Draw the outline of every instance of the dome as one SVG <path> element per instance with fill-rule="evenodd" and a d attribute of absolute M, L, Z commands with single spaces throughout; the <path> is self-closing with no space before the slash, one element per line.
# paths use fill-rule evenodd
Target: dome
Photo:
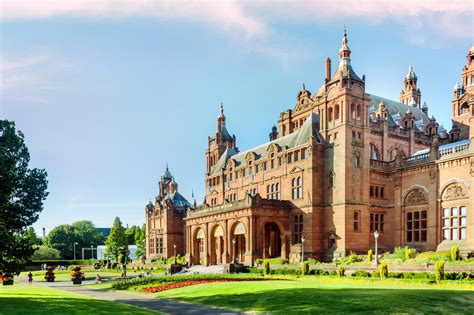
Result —
<path fill-rule="evenodd" d="M 417 77 L 413 70 L 413 66 L 411 66 L 408 68 L 408 72 L 405 77 L 407 79 L 417 79 Z"/>
<path fill-rule="evenodd" d="M 474 54 L 474 45 L 472 45 L 469 50 L 469 54 Z"/>

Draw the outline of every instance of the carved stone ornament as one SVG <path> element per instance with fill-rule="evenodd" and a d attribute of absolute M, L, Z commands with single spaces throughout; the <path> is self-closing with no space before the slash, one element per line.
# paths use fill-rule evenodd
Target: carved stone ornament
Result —
<path fill-rule="evenodd" d="M 462 185 L 455 183 L 450 185 L 444 190 L 444 192 L 442 198 L 443 200 L 447 200 L 452 199 L 462 198 L 466 196 L 466 192 Z"/>
<path fill-rule="evenodd" d="M 405 202 L 405 204 L 418 204 L 427 203 L 428 201 L 424 192 L 420 189 L 412 189 L 414 190 L 410 191 L 406 197 Z"/>
<path fill-rule="evenodd" d="M 470 174 L 473 178 L 474 176 L 474 158 L 471 157 L 470 162 Z"/>

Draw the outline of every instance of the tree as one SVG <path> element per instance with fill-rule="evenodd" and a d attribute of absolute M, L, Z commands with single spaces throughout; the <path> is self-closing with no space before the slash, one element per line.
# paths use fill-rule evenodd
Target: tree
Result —
<path fill-rule="evenodd" d="M 74 244 L 75 240 L 74 229 L 71 225 L 65 224 L 56 227 L 50 231 L 43 241 L 44 245 L 48 247 L 53 248 L 59 250 L 63 259 L 74 259 Z M 76 245 L 76 256 L 78 253 L 79 247 Z"/>
<path fill-rule="evenodd" d="M 15 124 L 7 120 L 0 120 L 0 237 L 0 271 L 6 273 L 13 273 L 18 274 L 21 270 L 30 260 L 34 250 L 27 233 L 26 228 L 37 221 L 40 213 L 43 209 L 43 203 L 47 196 L 47 172 L 36 168 L 30 169 L 28 165 L 30 158 L 29 151 L 25 144 L 23 133 L 15 128 Z"/>
<path fill-rule="evenodd" d="M 32 257 L 32 260 L 55 260 L 60 258 L 61 254 L 59 250 L 52 248 L 44 246 L 38 246 L 35 248 L 35 252 Z"/>
<path fill-rule="evenodd" d="M 106 242 L 105 241 L 106 247 L 106 253 L 113 257 L 117 260 L 121 250 L 124 250 L 128 244 L 128 240 L 126 235 L 125 230 L 119 217 L 116 217 L 114 220 L 113 226 L 111 229 L 110 234 Z"/>
<path fill-rule="evenodd" d="M 26 234 L 32 245 L 41 245 L 42 241 L 37 235 L 33 227 L 30 226 L 27 230 Z"/>
<path fill-rule="evenodd" d="M 125 232 L 127 237 L 128 243 L 128 245 L 135 245 L 137 240 L 136 236 L 140 234 L 141 230 L 139 226 L 134 225 L 128 228 L 127 228 Z"/>
<path fill-rule="evenodd" d="M 87 248 L 96 247 L 100 244 L 103 244 L 105 240 L 105 236 L 97 231 L 94 225 L 91 221 L 85 220 L 77 221 L 72 224 L 74 236 L 75 241 L 77 242 L 76 249 L 80 252 L 82 248 Z"/>
<path fill-rule="evenodd" d="M 135 242 L 137 246 L 137 249 L 135 253 L 136 257 L 144 256 L 146 255 L 145 246 L 146 230 L 146 226 L 147 225 L 143 224 L 142 228 L 135 232 L 137 232 L 135 235 Z"/>

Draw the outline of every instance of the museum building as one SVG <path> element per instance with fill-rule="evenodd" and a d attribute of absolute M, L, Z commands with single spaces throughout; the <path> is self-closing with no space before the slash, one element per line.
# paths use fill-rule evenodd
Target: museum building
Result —
<path fill-rule="evenodd" d="M 430 118 L 427 104 L 421 102 L 421 94 L 414 69 L 410 67 L 403 81 L 399 101 L 390 100 L 366 92 L 365 76 L 359 77 L 351 66 L 351 51 L 344 31 L 336 70 L 332 72 L 331 59 L 325 60 L 325 81 L 314 94 L 302 87 L 298 93 L 294 107 L 281 113 L 277 125 L 271 129 L 268 143 L 243 151 L 238 150 L 236 137 L 228 132 L 222 104 L 217 119 L 216 133 L 209 138 L 206 153 L 206 194 L 203 204 L 189 203 L 178 191 L 178 186 L 167 167 L 158 184 L 159 192 L 155 201 L 146 205 L 146 255 L 148 259 L 173 256 L 175 252 L 185 256 L 190 264 L 220 264 L 235 261 L 250 265 L 258 258 L 282 257 L 294 261 L 310 257 L 328 261 L 352 252 L 365 253 L 374 246 L 374 231 L 378 232 L 379 249 L 387 250 L 406 245 L 425 251 L 443 250 L 457 244 L 464 254 L 474 253 L 474 203 L 469 192 L 474 183 L 474 148 L 470 144 L 474 134 L 474 45 L 468 50 L 466 65 L 462 69 L 462 83 L 454 86 L 452 105 L 452 127 L 449 131 L 441 128 L 434 117 Z"/>

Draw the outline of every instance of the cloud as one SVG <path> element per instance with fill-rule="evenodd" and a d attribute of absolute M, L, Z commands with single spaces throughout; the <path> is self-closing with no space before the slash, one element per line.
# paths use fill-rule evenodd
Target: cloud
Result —
<path fill-rule="evenodd" d="M 99 1 L 83 0 L 38 0 L 34 1 L 16 0 L 5 0 L 1 2 L 0 19 L 5 20 L 32 19 L 43 19 L 58 16 L 76 16 L 102 18 L 122 18 L 134 16 L 146 16 L 167 19 L 177 19 L 208 24 L 227 31 L 240 31 L 248 38 L 263 35 L 265 31 L 265 25 L 259 20 L 246 13 L 238 2 L 233 0 L 221 1 L 199 1 L 195 0 L 181 1 L 127 0 L 103 0 Z"/>

